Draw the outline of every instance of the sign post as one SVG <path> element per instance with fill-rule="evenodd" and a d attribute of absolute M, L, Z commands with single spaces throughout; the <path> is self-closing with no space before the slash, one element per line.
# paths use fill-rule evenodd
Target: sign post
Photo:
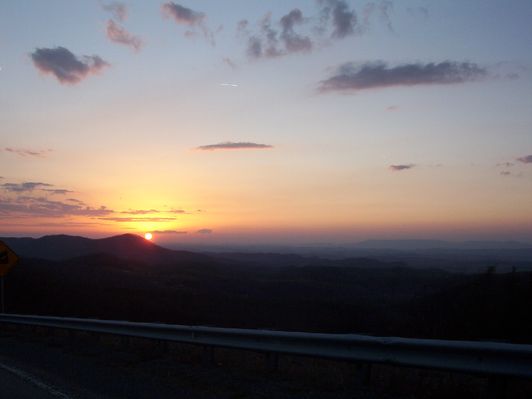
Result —
<path fill-rule="evenodd" d="M 4 287 L 4 277 L 18 261 L 18 256 L 4 243 L 0 240 L 0 292 L 1 302 L 0 306 L 1 310 L 1 313 L 5 313 Z"/>

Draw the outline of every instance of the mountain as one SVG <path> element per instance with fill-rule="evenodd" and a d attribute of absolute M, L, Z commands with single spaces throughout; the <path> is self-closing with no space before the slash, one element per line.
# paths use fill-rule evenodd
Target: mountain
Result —
<path fill-rule="evenodd" d="M 368 240 L 360 242 L 354 245 L 354 248 L 361 249 L 401 250 L 405 251 L 443 249 L 446 250 L 476 250 L 531 249 L 532 244 L 528 243 L 513 241 L 469 241 L 457 242 L 438 240 L 425 240 L 421 239 L 419 240 Z"/>
<path fill-rule="evenodd" d="M 208 256 L 186 251 L 174 251 L 159 246 L 139 236 L 132 234 L 125 234 L 102 239 L 91 239 L 77 236 L 61 235 L 51 235 L 38 238 L 0 238 L 4 242 L 9 246 L 21 257 L 46 259 L 51 260 L 62 260 L 96 254 L 108 254 L 121 259 L 134 260 L 151 264 L 155 263 L 160 264 L 182 262 L 193 263 L 210 261 Z"/>

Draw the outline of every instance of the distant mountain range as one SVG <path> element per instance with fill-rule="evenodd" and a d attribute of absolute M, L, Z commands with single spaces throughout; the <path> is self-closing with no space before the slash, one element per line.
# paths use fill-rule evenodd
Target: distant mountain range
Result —
<path fill-rule="evenodd" d="M 61 235 L 52 235 L 39 238 L 28 238 L 0 237 L 7 244 L 21 257 L 58 261 L 97 255 L 107 255 L 120 259 L 154 265 L 195 265 L 233 267 L 304 267 L 308 266 L 377 268 L 388 267 L 438 268 L 458 272 L 477 272 L 485 270 L 488 265 L 497 265 L 499 271 L 510 270 L 515 267 L 519 270 L 532 270 L 532 244 L 511 241 L 476 241 L 456 242 L 432 240 L 368 240 L 349 247 L 315 248 L 315 252 L 298 251 L 296 247 L 290 252 L 257 247 L 249 250 L 245 247 L 227 248 L 223 251 L 204 251 L 196 247 L 196 252 L 164 248 L 137 235 L 125 234 L 101 239 L 91 239 L 77 236 Z"/>
<path fill-rule="evenodd" d="M 457 242 L 438 240 L 368 240 L 360 242 L 354 245 L 355 248 L 366 249 L 379 249 L 402 250 L 422 250 L 437 249 L 460 250 L 480 250 L 484 249 L 488 250 L 499 249 L 525 249 L 532 248 L 532 243 L 528 243 L 515 241 L 467 241 Z"/>
<path fill-rule="evenodd" d="M 59 235 L 51 235 L 38 238 L 16 238 L 8 237 L 0 239 L 13 249 L 19 256 L 52 260 L 62 260 L 96 254 L 108 254 L 123 259 L 160 264 L 182 262 L 202 262 L 210 260 L 208 256 L 187 251 L 175 251 L 161 247 L 139 236 L 132 234 L 125 234 L 102 239 L 91 239 L 79 236 Z"/>

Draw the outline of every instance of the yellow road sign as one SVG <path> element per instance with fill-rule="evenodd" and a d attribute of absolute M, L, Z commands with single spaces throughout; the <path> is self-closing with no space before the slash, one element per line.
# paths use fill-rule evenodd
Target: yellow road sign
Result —
<path fill-rule="evenodd" d="M 0 276 L 6 275 L 10 270 L 18 261 L 18 256 L 4 243 L 0 240 Z"/>

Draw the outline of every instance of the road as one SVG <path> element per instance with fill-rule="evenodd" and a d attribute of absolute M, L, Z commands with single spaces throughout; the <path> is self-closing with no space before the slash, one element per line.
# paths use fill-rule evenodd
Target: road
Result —
<path fill-rule="evenodd" d="M 180 361 L 173 355 L 150 350 L 141 351 L 112 348 L 92 340 L 84 341 L 53 337 L 21 336 L 12 332 L 7 333 L 0 330 L 0 397 L 12 399 L 40 398 L 85 399 L 129 398 L 134 399 L 176 398 L 199 399 L 238 399 L 255 398 L 306 399 L 320 398 L 327 399 L 359 398 L 365 399 L 385 398 L 382 393 L 375 394 L 356 383 L 346 383 L 339 380 L 326 381 L 305 377 L 288 377 L 280 373 L 252 370 L 246 367 L 228 367 L 218 364 L 211 365 L 200 362 Z"/>

